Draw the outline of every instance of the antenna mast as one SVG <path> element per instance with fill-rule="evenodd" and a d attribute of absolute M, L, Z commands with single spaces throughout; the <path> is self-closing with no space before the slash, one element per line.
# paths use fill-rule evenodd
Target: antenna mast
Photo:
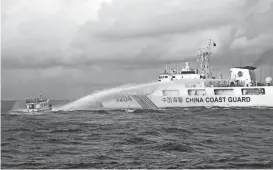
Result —
<path fill-rule="evenodd" d="M 209 41 L 208 40 L 205 48 L 203 48 L 197 52 L 197 62 L 201 63 L 200 64 L 200 73 L 204 75 L 207 78 L 211 77 L 211 73 L 210 68 L 209 58 L 211 55 L 212 54 L 210 50 L 211 48 L 212 42 L 210 38 Z M 216 45 L 213 41 L 213 46 L 217 46 Z"/>

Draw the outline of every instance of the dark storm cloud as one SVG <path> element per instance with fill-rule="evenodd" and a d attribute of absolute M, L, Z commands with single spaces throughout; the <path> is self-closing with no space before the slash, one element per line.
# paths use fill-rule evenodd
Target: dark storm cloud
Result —
<path fill-rule="evenodd" d="M 132 60 L 132 66 L 137 59 L 152 58 L 155 60 L 181 59 L 181 55 L 194 56 L 195 50 L 188 47 L 182 48 L 188 44 L 194 45 L 198 45 L 192 42 L 196 40 L 196 36 L 204 31 L 212 29 L 215 34 L 223 34 L 216 31 L 227 26 L 232 26 L 235 31 L 227 37 L 215 37 L 216 41 L 223 44 L 228 43 L 225 50 L 239 38 L 246 37 L 250 40 L 270 30 L 272 23 L 267 21 L 271 20 L 272 8 L 272 3 L 269 9 L 264 13 L 254 13 L 251 8 L 262 2 L 256 1 L 225 1 L 221 2 L 213 1 L 195 1 L 191 2 L 183 1 L 176 1 L 154 0 L 144 1 L 142 0 L 136 1 L 117 0 L 110 3 L 103 3 L 98 12 L 98 21 L 88 21 L 81 26 L 71 25 L 71 21 L 60 17 L 56 17 L 58 13 L 49 15 L 41 14 L 40 16 L 21 23 L 17 26 L 17 35 L 12 37 L 7 34 L 2 35 L 8 39 L 2 44 L 4 67 L 27 67 L 31 68 L 56 66 L 57 65 L 71 67 L 74 65 L 76 67 L 92 63 L 96 64 L 97 59 L 112 61 L 116 59 Z M 33 16 L 34 12 L 28 11 L 27 16 Z M 18 11 L 18 15 L 24 15 L 24 11 Z M 181 53 L 184 49 L 189 51 L 185 54 Z M 171 53 L 174 48 L 181 49 Z M 12 19 L 12 15 L 5 18 Z M 239 30 L 243 30 L 242 32 L 238 34 Z M 4 55 L 11 53 L 12 50 L 12 55 Z M 207 37 L 211 37 L 210 32 Z M 185 36 L 189 34 L 192 36 Z"/>
<path fill-rule="evenodd" d="M 92 0 L 88 1 L 74 0 L 3 0 L 2 31 L 2 63 L 4 87 L 5 93 L 14 93 L 7 88 L 12 84 L 15 88 L 19 88 L 19 83 L 14 78 L 26 77 L 22 81 L 27 84 L 26 88 L 33 89 L 33 84 L 37 81 L 35 77 L 39 69 L 39 80 L 43 80 L 47 87 L 54 88 L 53 81 L 64 86 L 64 91 L 59 94 L 66 93 L 64 82 L 69 85 L 69 89 L 76 89 L 79 84 L 88 87 L 90 82 L 95 84 L 118 83 L 125 81 L 139 81 L 154 77 L 164 69 L 165 64 L 183 63 L 184 60 L 196 61 L 196 51 L 210 38 L 217 43 L 217 47 L 213 50 L 212 62 L 218 67 L 239 63 L 241 56 L 246 63 L 258 65 L 268 63 L 272 52 L 273 36 L 272 28 L 273 12 L 272 0 L 205 0 L 184 0 L 137 0 L 133 1 L 123 0 Z M 75 96 L 76 90 L 70 95 Z M 69 81 L 65 80 L 69 76 Z"/>

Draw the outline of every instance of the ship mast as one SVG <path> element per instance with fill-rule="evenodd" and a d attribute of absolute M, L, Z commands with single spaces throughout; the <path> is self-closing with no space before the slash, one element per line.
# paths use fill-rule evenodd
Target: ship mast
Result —
<path fill-rule="evenodd" d="M 211 55 L 212 54 L 210 50 L 211 50 L 212 42 L 214 47 L 215 46 L 217 45 L 209 39 L 209 42 L 208 40 L 205 48 L 203 48 L 197 52 L 197 62 L 200 63 L 200 73 L 204 75 L 205 77 L 206 78 L 212 77 L 211 76 L 211 72 L 210 67 L 209 58 Z"/>

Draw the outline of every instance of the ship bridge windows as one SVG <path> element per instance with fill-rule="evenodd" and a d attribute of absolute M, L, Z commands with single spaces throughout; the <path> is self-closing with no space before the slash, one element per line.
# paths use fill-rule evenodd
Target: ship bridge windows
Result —
<path fill-rule="evenodd" d="M 245 95 L 264 95 L 265 93 L 265 89 L 263 88 L 242 88 L 242 94 Z"/>
<path fill-rule="evenodd" d="M 181 74 L 196 74 L 195 71 L 181 71 Z"/>

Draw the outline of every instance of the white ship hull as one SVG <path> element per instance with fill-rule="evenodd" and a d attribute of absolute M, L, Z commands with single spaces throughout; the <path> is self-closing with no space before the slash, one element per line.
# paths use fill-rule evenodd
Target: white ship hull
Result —
<path fill-rule="evenodd" d="M 43 113 L 50 112 L 52 111 L 52 109 L 48 107 L 46 108 L 34 109 L 28 110 L 28 112 L 32 113 L 45 112 Z"/>
<path fill-rule="evenodd" d="M 206 47 L 198 51 L 197 61 L 200 65 L 200 69 L 195 71 L 195 70 L 191 68 L 189 62 L 186 62 L 184 67 L 179 71 L 177 65 L 177 69 L 171 69 L 168 71 L 166 66 L 165 72 L 160 74 L 158 81 L 166 84 L 160 84 L 147 94 L 141 95 L 138 93 L 130 93 L 117 96 L 113 99 L 102 101 L 102 105 L 104 108 L 115 109 L 138 108 L 136 109 L 151 109 L 175 107 L 273 107 L 273 90 L 272 77 L 267 77 L 264 82 L 259 82 L 256 80 L 255 71 L 256 67 L 249 66 L 237 67 L 232 67 L 230 70 L 230 75 L 228 79 L 223 79 L 222 73 L 220 73 L 220 79 L 216 79 L 212 76 L 210 67 L 209 58 L 212 54 L 211 47 L 215 47 L 216 43 L 210 40 L 206 42 Z"/>
<path fill-rule="evenodd" d="M 160 95 L 161 90 L 155 91 L 154 93 L 147 95 L 128 95 L 118 96 L 114 99 L 103 101 L 102 104 L 103 107 L 109 109 L 125 109 L 127 108 L 144 109 L 171 108 L 172 107 L 273 107 L 273 86 L 258 86 L 254 87 L 207 87 L 200 90 L 204 91 L 205 91 L 205 94 L 188 94 L 187 91 L 198 90 L 201 88 L 181 88 L 178 94 L 172 95 Z M 243 90 L 259 90 L 262 89 L 264 93 L 258 94 L 244 94 Z"/>

